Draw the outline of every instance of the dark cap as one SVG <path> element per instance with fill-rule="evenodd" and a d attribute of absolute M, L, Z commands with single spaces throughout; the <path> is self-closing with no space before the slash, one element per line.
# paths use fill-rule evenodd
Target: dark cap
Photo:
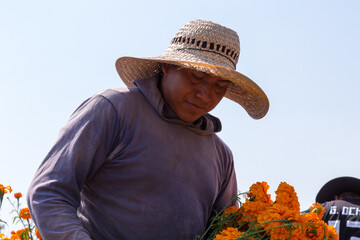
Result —
<path fill-rule="evenodd" d="M 316 197 L 316 202 L 321 203 L 325 203 L 323 202 L 334 200 L 334 196 L 336 195 L 340 195 L 341 193 L 350 192 L 358 194 L 360 194 L 360 179 L 352 177 L 346 176 L 344 177 L 340 177 L 333 179 L 328 182 L 321 188 Z"/>

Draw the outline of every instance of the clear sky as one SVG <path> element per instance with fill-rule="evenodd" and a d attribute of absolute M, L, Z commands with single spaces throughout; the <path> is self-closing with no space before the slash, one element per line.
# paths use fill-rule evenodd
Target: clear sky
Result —
<path fill-rule="evenodd" d="M 241 107 L 225 98 L 212 113 L 223 121 L 223 130 L 219 135 L 233 151 L 239 190 L 247 191 L 251 184 L 257 181 L 268 181 L 272 198 L 279 183 L 285 181 L 296 188 L 302 211 L 311 206 L 320 187 L 331 178 L 346 175 L 359 177 L 360 95 L 360 30 L 360 1 L 354 0 L 282 0 L 274 0 L 172 1 L 166 0 L 152 1 L 88 0 L 69 1 L 26 0 L 12 1 L 0 0 L 0 184 L 12 186 L 15 192 L 25 193 L 35 171 L 57 138 L 58 132 L 79 104 L 94 93 L 107 88 L 125 86 L 117 75 L 114 64 L 117 58 L 123 56 L 147 57 L 159 55 L 164 51 L 179 28 L 194 18 L 214 21 L 237 31 L 240 38 L 241 52 L 237 70 L 254 80 L 266 93 L 270 101 L 270 109 L 265 119 L 252 120 Z M 0 217 L 7 214 L 3 210 Z"/>

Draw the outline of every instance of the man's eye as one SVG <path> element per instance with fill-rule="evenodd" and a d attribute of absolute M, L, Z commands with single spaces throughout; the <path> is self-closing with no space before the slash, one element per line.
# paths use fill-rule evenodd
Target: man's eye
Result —
<path fill-rule="evenodd" d="M 223 89 L 227 87 L 227 85 L 221 85 L 217 84 L 216 87 L 219 89 Z"/>
<path fill-rule="evenodd" d="M 215 85 L 217 89 L 221 90 L 226 89 L 229 85 L 229 83 L 219 83 Z"/>
<path fill-rule="evenodd" d="M 195 79 L 202 80 L 204 77 L 201 75 L 197 75 L 199 74 L 192 73 L 192 75 Z"/>

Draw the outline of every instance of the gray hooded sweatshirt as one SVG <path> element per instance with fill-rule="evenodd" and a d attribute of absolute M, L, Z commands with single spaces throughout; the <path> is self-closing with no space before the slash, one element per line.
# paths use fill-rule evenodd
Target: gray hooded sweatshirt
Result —
<path fill-rule="evenodd" d="M 208 113 L 191 125 L 178 119 L 165 103 L 157 87 L 158 81 L 157 77 L 135 80 L 136 88 L 109 89 L 95 95 L 84 102 L 73 114 L 65 126 L 61 129 L 58 139 L 38 169 L 28 190 L 27 199 L 31 214 L 44 240 L 73 239 L 84 239 L 181 240 L 190 240 L 204 232 L 213 210 L 220 210 L 231 201 L 237 193 L 236 179 L 231 151 L 215 133 L 221 130 L 221 124 L 219 120 Z"/>

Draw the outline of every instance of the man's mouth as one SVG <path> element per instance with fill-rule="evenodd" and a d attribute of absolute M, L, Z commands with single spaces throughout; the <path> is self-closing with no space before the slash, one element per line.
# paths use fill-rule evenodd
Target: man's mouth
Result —
<path fill-rule="evenodd" d="M 187 105 L 191 112 L 196 113 L 202 113 L 204 112 L 204 108 L 200 106 L 197 104 L 192 103 L 190 102 L 186 102 Z"/>

